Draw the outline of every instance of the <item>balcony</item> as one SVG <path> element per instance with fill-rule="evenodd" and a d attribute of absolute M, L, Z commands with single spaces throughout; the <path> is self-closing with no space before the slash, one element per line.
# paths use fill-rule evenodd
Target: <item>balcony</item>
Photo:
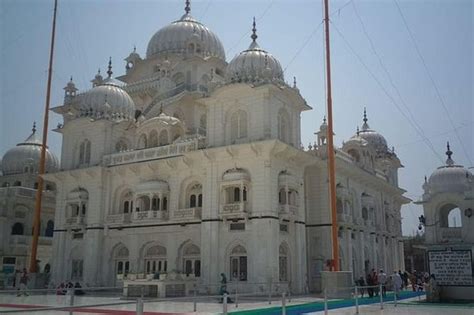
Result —
<path fill-rule="evenodd" d="M 10 245 L 13 247 L 18 246 L 23 246 L 30 245 L 32 240 L 32 236 L 30 235 L 11 235 L 10 241 Z M 43 246 L 48 246 L 52 245 L 52 237 L 39 236 L 38 241 L 38 245 Z"/>
<path fill-rule="evenodd" d="M 200 207 L 196 207 L 192 208 L 188 208 L 172 210 L 171 213 L 171 218 L 174 220 L 184 220 L 201 219 L 202 208 Z"/>
<path fill-rule="evenodd" d="M 167 220 L 168 218 L 168 211 L 156 211 L 150 210 L 152 211 L 145 211 L 133 212 L 132 217 L 132 221 L 136 222 L 151 221 Z"/>
<path fill-rule="evenodd" d="M 86 218 L 83 216 L 74 216 L 76 217 L 71 217 L 66 219 L 66 226 L 72 227 L 77 226 L 82 226 L 86 224 Z"/>
<path fill-rule="evenodd" d="M 184 142 L 169 145 L 138 150 L 123 152 L 107 155 L 103 157 L 103 164 L 106 166 L 113 166 L 126 164 L 162 158 L 166 158 L 183 155 L 185 153 L 203 148 L 205 145 L 205 138 L 199 138 Z"/>
<path fill-rule="evenodd" d="M 279 207 L 279 213 L 281 214 L 296 215 L 298 210 L 298 206 L 286 204 L 280 204 Z"/>
<path fill-rule="evenodd" d="M 450 241 L 451 240 L 460 240 L 462 237 L 462 227 L 452 227 L 450 228 L 442 228 L 440 229 L 441 233 L 441 238 L 444 240 Z"/>
<path fill-rule="evenodd" d="M 242 217 L 248 215 L 249 211 L 247 202 L 239 202 L 237 203 L 232 203 L 223 205 L 222 204 L 220 213 L 222 217 L 227 218 L 238 217 Z"/>
<path fill-rule="evenodd" d="M 4 187 L 0 188 L 0 196 L 6 196 L 8 195 L 21 197 L 28 198 L 35 198 L 36 196 L 36 189 L 29 188 L 18 186 L 13 186 L 11 187 Z M 42 199 L 44 202 L 53 203 L 55 202 L 55 193 L 52 191 L 43 191 L 42 195 Z"/>
<path fill-rule="evenodd" d="M 129 223 L 131 220 L 131 214 L 129 213 L 121 213 L 117 214 L 111 214 L 107 215 L 106 219 L 107 223 L 112 223 L 110 224 L 119 223 Z"/>

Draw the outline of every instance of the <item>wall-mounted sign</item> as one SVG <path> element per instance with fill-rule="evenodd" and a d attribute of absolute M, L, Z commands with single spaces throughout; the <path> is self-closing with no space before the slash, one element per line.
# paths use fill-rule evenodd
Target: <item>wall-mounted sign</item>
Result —
<path fill-rule="evenodd" d="M 472 254 L 471 250 L 444 250 L 442 251 L 428 251 L 428 255 L 430 274 L 434 274 L 436 276 L 436 280 L 439 285 L 458 286 L 467 286 L 474 285 L 473 279 L 472 258 Z"/>

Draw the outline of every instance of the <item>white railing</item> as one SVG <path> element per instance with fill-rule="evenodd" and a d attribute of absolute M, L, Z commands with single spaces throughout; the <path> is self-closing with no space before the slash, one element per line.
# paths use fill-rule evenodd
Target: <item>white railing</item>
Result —
<path fill-rule="evenodd" d="M 196 207 L 192 208 L 187 208 L 172 210 L 171 213 L 171 218 L 174 219 L 199 219 L 201 218 L 202 208 L 200 207 Z"/>
<path fill-rule="evenodd" d="M 296 215 L 298 210 L 298 206 L 286 204 L 284 204 L 279 206 L 279 213 L 283 214 L 287 214 Z"/>
<path fill-rule="evenodd" d="M 234 203 L 222 205 L 221 208 L 221 214 L 225 216 L 230 215 L 240 215 L 244 214 L 248 212 L 248 206 L 247 202 L 237 202 L 239 203 Z"/>
<path fill-rule="evenodd" d="M 156 210 L 158 211 L 149 210 L 151 211 L 144 211 L 134 212 L 132 215 L 132 220 L 135 221 L 157 220 L 166 220 L 168 217 L 168 211 Z"/>
<path fill-rule="evenodd" d="M 75 217 L 71 217 L 66 219 L 66 224 L 69 225 L 84 225 L 85 223 L 85 217 L 83 216 L 77 216 Z"/>
<path fill-rule="evenodd" d="M 441 235 L 443 239 L 461 239 L 462 237 L 462 228 L 460 227 L 452 227 L 450 228 L 442 228 L 441 231 Z"/>
<path fill-rule="evenodd" d="M 154 159 L 161 158 L 176 156 L 182 155 L 187 152 L 194 151 L 204 147 L 205 143 L 205 139 L 201 138 L 202 139 L 193 139 L 189 141 L 174 144 L 163 146 L 131 151 L 123 152 L 107 155 L 103 157 L 103 163 L 105 166 L 109 166 L 125 164 L 132 163 Z"/>
<path fill-rule="evenodd" d="M 126 223 L 130 222 L 131 216 L 131 214 L 129 213 L 120 213 L 118 214 L 108 214 L 106 218 L 107 223 Z"/>

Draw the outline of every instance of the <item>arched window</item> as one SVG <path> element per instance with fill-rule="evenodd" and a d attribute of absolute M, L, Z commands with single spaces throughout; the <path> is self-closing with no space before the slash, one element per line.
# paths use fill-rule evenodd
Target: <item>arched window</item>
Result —
<path fill-rule="evenodd" d="M 240 110 L 232 114 L 230 122 L 230 129 L 231 141 L 234 142 L 239 139 L 246 138 L 247 136 L 248 123 L 247 120 L 247 114 L 244 110 Z"/>
<path fill-rule="evenodd" d="M 202 185 L 199 183 L 194 183 L 190 185 L 189 185 L 186 191 L 187 191 L 186 195 L 187 199 L 185 207 L 189 208 L 202 207 Z"/>
<path fill-rule="evenodd" d="M 17 222 L 12 226 L 11 235 L 24 235 L 24 227 L 22 223 Z"/>
<path fill-rule="evenodd" d="M 145 271 L 148 274 L 153 274 L 157 272 L 167 272 L 167 251 L 165 247 L 159 245 L 155 245 L 147 249 L 144 257 Z"/>
<path fill-rule="evenodd" d="M 231 281 L 247 281 L 247 275 L 248 271 L 247 266 L 247 253 L 245 248 L 240 245 L 236 245 L 232 250 L 230 256 L 230 269 Z"/>
<path fill-rule="evenodd" d="M 354 149 L 350 149 L 347 153 L 352 156 L 352 157 L 356 162 L 360 162 L 360 155 L 358 151 Z"/>
<path fill-rule="evenodd" d="M 458 206 L 453 204 L 447 204 L 443 206 L 442 206 L 439 211 L 440 221 L 440 226 L 445 228 L 449 228 L 462 227 L 462 220 L 461 222 L 462 217 L 462 213 Z"/>
<path fill-rule="evenodd" d="M 138 149 L 143 149 L 147 147 L 147 136 L 145 134 L 141 134 L 138 141 Z"/>
<path fill-rule="evenodd" d="M 168 132 L 167 130 L 163 130 L 160 132 L 159 139 L 159 146 L 168 145 L 169 143 Z"/>
<path fill-rule="evenodd" d="M 128 191 L 123 192 L 121 196 L 120 203 L 120 208 L 121 206 L 120 213 L 131 213 L 133 210 L 133 194 L 130 190 L 126 190 Z"/>
<path fill-rule="evenodd" d="M 79 165 L 87 165 L 90 163 L 91 155 L 91 142 L 87 139 L 86 139 L 82 142 L 81 143 L 79 149 Z"/>
<path fill-rule="evenodd" d="M 183 272 L 188 276 L 193 273 L 195 277 L 200 277 L 201 268 L 200 251 L 199 247 L 193 244 L 188 244 L 183 250 Z"/>
<path fill-rule="evenodd" d="M 199 194 L 198 197 L 198 207 L 202 207 L 202 202 L 203 202 L 202 198 L 202 194 Z"/>
<path fill-rule="evenodd" d="M 281 244 L 279 248 L 279 281 L 289 281 L 288 273 L 289 267 L 288 260 L 288 250 L 286 245 L 285 244 Z"/>
<path fill-rule="evenodd" d="M 146 147 L 157 147 L 158 145 L 158 134 L 156 130 L 152 130 L 149 135 L 148 142 L 148 146 Z"/>
<path fill-rule="evenodd" d="M 160 199 L 157 195 L 153 196 L 152 201 L 152 210 L 160 210 Z"/>
<path fill-rule="evenodd" d="M 54 229 L 54 221 L 50 220 L 48 220 L 47 225 L 45 232 L 45 236 L 48 237 L 53 237 Z"/>
<path fill-rule="evenodd" d="M 336 201 L 336 205 L 337 213 L 342 214 L 343 212 L 343 203 L 341 199 L 339 198 L 337 198 Z"/>
<path fill-rule="evenodd" d="M 15 181 L 13 185 L 14 186 L 21 186 L 22 184 L 22 182 L 20 181 Z"/>
<path fill-rule="evenodd" d="M 196 207 L 196 194 L 195 196 L 194 194 L 190 196 L 190 206 L 191 208 Z"/>
<path fill-rule="evenodd" d="M 115 148 L 116 152 L 121 152 L 126 151 L 128 150 L 128 146 L 125 140 L 121 140 L 117 142 Z"/>
<path fill-rule="evenodd" d="M 115 272 L 116 276 L 118 279 L 122 279 L 128 275 L 130 269 L 129 254 L 129 250 L 123 245 L 121 246 L 115 250 L 114 256 L 115 264 Z"/>
<path fill-rule="evenodd" d="M 363 207 L 362 210 L 362 216 L 364 220 L 368 220 L 369 216 L 368 209 L 365 207 Z"/>
<path fill-rule="evenodd" d="M 286 196 L 287 194 L 286 195 L 286 190 L 285 188 L 281 188 L 279 192 L 279 204 L 283 205 L 287 204 Z"/>
<path fill-rule="evenodd" d="M 151 202 L 150 197 L 146 195 L 141 195 L 137 200 L 137 211 L 149 211 L 151 208 Z"/>

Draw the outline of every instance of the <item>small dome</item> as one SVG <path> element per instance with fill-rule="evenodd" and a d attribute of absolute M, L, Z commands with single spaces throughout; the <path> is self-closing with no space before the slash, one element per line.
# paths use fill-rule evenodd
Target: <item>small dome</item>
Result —
<path fill-rule="evenodd" d="M 242 52 L 238 56 L 234 57 L 227 67 L 226 77 L 228 82 L 244 82 L 251 83 L 263 81 L 276 82 L 283 84 L 284 82 L 284 77 L 282 68 L 280 63 L 276 58 L 266 51 L 259 47 L 256 41 L 257 38 L 255 24 L 255 20 L 254 18 L 253 27 L 252 42 L 248 49 Z"/>
<path fill-rule="evenodd" d="M 38 173 L 41 151 L 42 142 L 36 132 L 35 124 L 32 130 L 32 134 L 24 141 L 6 152 L 2 159 L 1 168 L 3 175 L 10 175 L 26 173 Z M 57 171 L 59 167 L 59 162 L 55 155 L 48 149 L 46 149 L 46 166 L 45 171 L 48 173 Z"/>
<path fill-rule="evenodd" d="M 126 91 L 121 88 L 122 83 L 115 79 L 109 77 L 102 82 L 85 93 L 78 95 L 79 99 L 79 107 L 80 115 L 93 118 L 102 118 L 114 120 L 119 119 L 131 120 L 134 119 L 135 111 L 135 105 L 133 101 Z"/>
<path fill-rule="evenodd" d="M 370 128 L 367 122 L 368 121 L 366 113 L 366 111 L 364 108 L 364 116 L 362 128 L 359 133 L 359 136 L 368 142 L 368 144 L 372 146 L 376 151 L 378 153 L 385 153 L 388 151 L 388 147 L 386 139 L 379 133 L 377 131 L 370 129 Z"/>
<path fill-rule="evenodd" d="M 205 26 L 196 20 L 189 14 L 190 8 L 188 2 L 185 9 L 186 12 L 180 19 L 161 29 L 154 34 L 148 44 L 147 51 L 147 58 L 151 58 L 157 56 L 166 56 L 172 54 L 183 55 L 190 54 L 199 55 L 203 57 L 215 57 L 225 61 L 225 54 L 223 46 L 218 37 L 210 30 Z"/>
<path fill-rule="evenodd" d="M 453 160 L 451 159 L 452 151 L 450 151 L 449 142 L 448 144 L 448 149 L 446 153 L 448 156 L 448 158 L 445 165 L 439 167 L 433 172 L 429 178 L 428 183 L 428 189 L 430 193 L 455 192 L 463 192 L 469 189 L 469 185 L 473 182 L 473 174 L 467 169 L 460 165 L 455 165 Z"/>
<path fill-rule="evenodd" d="M 177 126 L 181 126 L 182 124 L 181 120 L 175 117 L 169 116 L 164 113 L 162 109 L 161 108 L 159 116 L 157 116 L 144 121 L 140 123 L 140 128 L 151 125 L 161 124 L 168 127 Z"/>

